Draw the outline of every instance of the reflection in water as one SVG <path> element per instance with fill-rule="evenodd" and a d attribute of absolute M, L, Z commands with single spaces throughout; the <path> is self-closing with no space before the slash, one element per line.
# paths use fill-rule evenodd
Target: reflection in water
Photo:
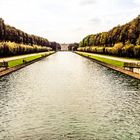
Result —
<path fill-rule="evenodd" d="M 140 81 L 129 77 L 118 72 L 109 69 L 87 59 L 69 52 L 59 52 L 47 58 L 0 79 L 0 140 L 7 140 L 64 140 L 70 139 L 79 140 L 97 139 L 101 140 L 110 139 L 139 139 L 140 137 Z"/>

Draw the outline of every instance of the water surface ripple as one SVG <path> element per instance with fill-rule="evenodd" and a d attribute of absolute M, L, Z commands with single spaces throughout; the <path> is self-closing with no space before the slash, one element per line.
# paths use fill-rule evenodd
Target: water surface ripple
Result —
<path fill-rule="evenodd" d="M 140 81 L 104 67 L 92 61 L 70 52 L 59 52 L 55 54 L 11 74 L 0 79 L 0 140 L 130 140 L 140 140 Z"/>

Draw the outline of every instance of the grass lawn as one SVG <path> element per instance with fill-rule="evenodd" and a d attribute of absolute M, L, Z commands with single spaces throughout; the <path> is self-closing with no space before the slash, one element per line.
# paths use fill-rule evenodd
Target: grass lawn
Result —
<path fill-rule="evenodd" d="M 8 66 L 9 68 L 19 65 L 26 63 L 24 62 L 29 62 L 37 59 L 42 57 L 46 55 L 52 54 L 54 52 L 49 52 L 42 54 L 37 54 L 32 56 L 24 57 L 26 58 L 21 58 L 9 61 L 8 62 Z"/>
<path fill-rule="evenodd" d="M 94 59 L 101 62 L 115 66 L 119 67 L 123 67 L 124 66 L 124 62 L 116 60 L 114 60 L 107 58 L 103 58 L 101 54 L 101 56 L 95 56 L 94 54 L 90 54 L 83 52 L 76 52 L 76 53 L 84 56 L 89 58 Z"/>

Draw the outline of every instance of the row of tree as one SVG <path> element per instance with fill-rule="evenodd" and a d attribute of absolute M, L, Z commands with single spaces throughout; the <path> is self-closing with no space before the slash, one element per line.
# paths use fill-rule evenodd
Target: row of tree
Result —
<path fill-rule="evenodd" d="M 60 51 L 61 49 L 61 45 L 59 43 L 55 42 L 49 42 L 48 48 L 49 47 L 50 47 L 55 51 Z"/>
<path fill-rule="evenodd" d="M 22 44 L 20 42 L 20 44 L 13 42 L 0 42 L 0 56 L 7 56 L 18 55 L 27 54 L 40 52 L 51 51 L 52 49 L 52 48 L 44 46 L 32 45 L 34 46 Z"/>
<path fill-rule="evenodd" d="M 79 43 L 72 43 L 68 45 L 68 50 L 71 51 L 76 51 L 79 46 Z"/>
<path fill-rule="evenodd" d="M 28 34 L 18 29 L 16 29 L 16 28 L 9 25 L 7 25 L 5 24 L 3 19 L 1 17 L 0 20 L 0 41 L 9 41 L 17 43 L 21 44 L 20 43 L 28 45 L 32 45 L 30 46 L 34 45 L 45 46 L 53 48 L 53 50 L 57 50 L 61 49 L 61 47 L 58 43 L 54 42 L 50 42 L 45 38 L 33 35 Z"/>
<path fill-rule="evenodd" d="M 136 58 L 140 58 L 140 45 L 129 44 L 129 42 L 127 45 L 127 42 L 124 46 L 123 43 L 117 43 L 112 47 L 103 47 L 95 46 L 79 47 L 77 50 L 79 51 L 92 53 L 103 54 L 112 55 L 122 57 L 127 57 Z"/>
<path fill-rule="evenodd" d="M 81 41 L 79 46 L 81 47 L 90 46 L 104 46 L 109 47 L 107 46 L 111 47 L 115 45 L 115 43 L 123 42 L 121 43 L 125 44 L 127 42 L 131 43 L 129 44 L 133 44 L 135 45 L 140 43 L 140 14 L 139 16 L 130 22 L 126 24 L 121 26 L 119 25 L 116 27 L 115 27 L 111 30 L 107 32 L 104 32 L 96 34 L 89 35 L 86 37 Z"/>

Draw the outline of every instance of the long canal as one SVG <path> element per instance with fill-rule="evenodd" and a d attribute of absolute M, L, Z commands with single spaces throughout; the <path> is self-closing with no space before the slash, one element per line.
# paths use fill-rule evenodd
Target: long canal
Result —
<path fill-rule="evenodd" d="M 70 52 L 59 52 L 46 58 L 0 79 L 0 140 L 130 140 L 140 140 L 140 81 L 100 65 L 88 59 Z"/>

